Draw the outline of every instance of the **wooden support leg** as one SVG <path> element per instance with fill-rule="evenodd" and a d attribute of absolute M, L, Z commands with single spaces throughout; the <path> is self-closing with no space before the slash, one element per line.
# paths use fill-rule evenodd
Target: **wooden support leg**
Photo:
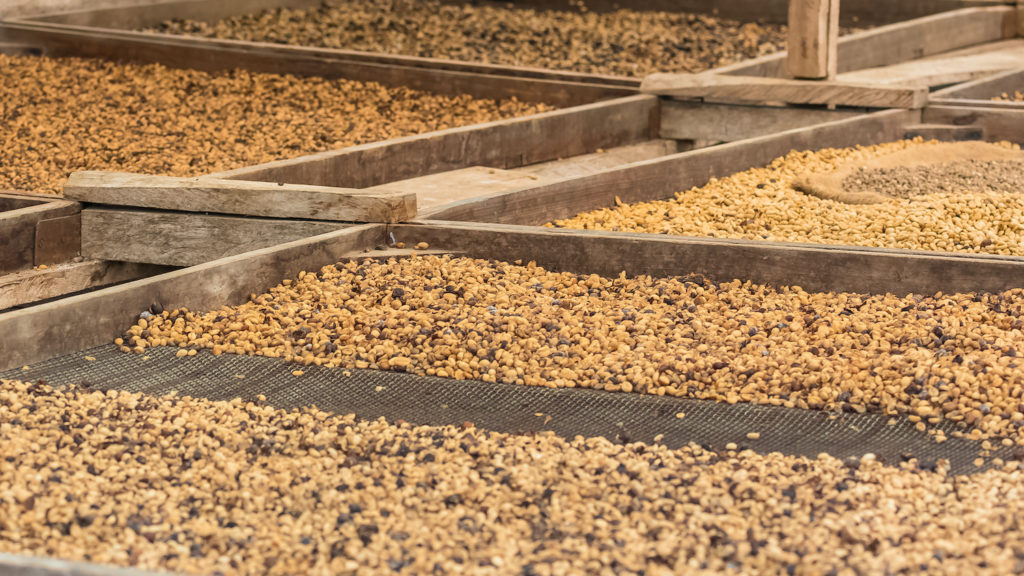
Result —
<path fill-rule="evenodd" d="M 834 79 L 838 69 L 837 61 L 839 0 L 790 0 L 789 9 L 788 65 L 790 74 L 797 78 L 816 79 Z"/>

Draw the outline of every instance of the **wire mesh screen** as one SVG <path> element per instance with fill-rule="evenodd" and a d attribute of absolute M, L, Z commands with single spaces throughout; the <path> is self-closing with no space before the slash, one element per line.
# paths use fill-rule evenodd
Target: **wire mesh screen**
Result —
<path fill-rule="evenodd" d="M 215 400 L 252 399 L 265 394 L 270 405 L 287 409 L 313 405 L 331 412 L 356 414 L 359 418 L 397 420 L 426 425 L 460 425 L 467 422 L 496 432 L 523 433 L 550 431 L 565 437 L 602 436 L 618 442 L 653 442 L 657 435 L 665 446 L 676 447 L 692 442 L 720 450 L 730 443 L 764 453 L 773 452 L 814 457 L 824 451 L 838 458 L 858 457 L 870 452 L 891 465 L 913 457 L 926 467 L 940 458 L 949 460 L 953 473 L 973 473 L 987 468 L 973 465 L 982 450 L 979 442 L 952 436 L 957 427 L 951 421 L 940 425 L 950 438 L 941 445 L 905 418 L 879 414 L 833 413 L 743 403 L 735 404 L 630 393 L 614 393 L 585 389 L 555 389 L 447 379 L 384 371 L 299 366 L 275 359 L 201 352 L 193 357 L 176 358 L 176 348 L 152 348 L 144 355 L 124 354 L 111 344 L 58 358 L 28 367 L 0 373 L 4 379 L 43 380 L 54 386 L 79 385 L 160 395 L 172 392 Z M 1020 449 L 1000 447 L 986 455 L 1007 460 L 1024 456 Z M 301 377 L 292 373 L 301 367 Z"/>

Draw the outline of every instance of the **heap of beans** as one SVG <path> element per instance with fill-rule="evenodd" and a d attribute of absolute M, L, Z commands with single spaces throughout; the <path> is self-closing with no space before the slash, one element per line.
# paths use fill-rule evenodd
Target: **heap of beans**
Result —
<path fill-rule="evenodd" d="M 1024 570 L 1022 475 L 1016 461 L 976 476 L 949 476 L 943 467 L 922 470 L 912 461 L 898 467 L 884 466 L 869 456 L 846 462 L 823 455 L 816 459 L 727 450 L 717 453 L 693 445 L 674 451 L 659 445 L 616 445 L 606 440 L 497 434 L 467 426 L 438 428 L 363 421 L 310 409 L 283 412 L 256 402 L 223 402 L 77 389 L 55 390 L 45 385 L 0 380 L 0 551 L 203 574 L 334 574 L 346 572 L 508 574 L 624 573 L 675 574 L 704 570 L 719 573 L 943 573 L 1006 574 Z"/>
<path fill-rule="evenodd" d="M 173 69 L 157 65 L 127 65 L 89 59 L 0 56 L 0 189 L 58 193 L 69 173 L 78 170 L 108 170 L 188 177 L 331 149 L 548 110 L 545 105 L 529 105 L 513 100 L 499 101 L 448 97 L 345 80 L 251 73 L 243 70 L 215 73 Z"/>
<path fill-rule="evenodd" d="M 245 304 L 206 312 L 171 310 L 139 320 L 118 343 L 124 351 L 144 352 L 148 346 L 178 346 L 182 355 L 196 349 L 274 357 L 305 364 L 405 371 L 435 376 L 553 387 L 576 387 L 699 398 L 727 402 L 753 402 L 809 409 L 869 411 L 908 415 L 922 430 L 945 419 L 966 424 L 974 437 L 1024 443 L 1024 374 L 1018 354 L 1024 351 L 1024 292 L 896 297 L 806 292 L 798 287 L 774 288 L 739 281 L 717 284 L 701 278 L 608 278 L 546 271 L 540 267 L 444 256 L 419 256 L 401 260 L 350 262 L 299 275 Z"/>

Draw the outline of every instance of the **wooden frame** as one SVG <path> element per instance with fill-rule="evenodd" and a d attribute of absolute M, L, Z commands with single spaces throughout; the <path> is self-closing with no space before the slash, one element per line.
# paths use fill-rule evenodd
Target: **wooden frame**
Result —
<path fill-rule="evenodd" d="M 317 3 L 312 0 L 275 0 L 208 2 L 197 0 L 176 0 L 147 6 L 89 10 L 13 19 L 0 25 L 0 41 L 35 46 L 52 56 L 89 56 L 209 70 L 221 70 L 240 66 L 254 71 L 338 77 L 412 87 L 444 94 L 467 94 L 489 98 L 516 97 L 525 101 L 544 101 L 560 106 L 572 106 L 635 93 L 640 79 L 626 77 L 374 53 L 133 32 L 125 29 L 150 26 L 172 17 L 211 20 L 274 6 L 306 6 Z M 1010 7 L 952 9 L 973 6 L 969 0 L 918 0 L 896 3 L 873 0 L 844 0 L 841 15 L 883 26 L 840 39 L 837 51 L 839 72 L 899 62 L 995 39 L 1010 37 L 1016 34 L 1016 12 Z M 718 0 L 691 0 L 684 2 L 649 0 L 630 7 L 712 13 L 744 20 L 785 22 L 789 0 L 726 2 Z M 785 52 L 725 67 L 723 72 L 760 76 L 786 77 Z"/>
<path fill-rule="evenodd" d="M 424 221 L 391 227 L 374 224 L 362 225 L 238 255 L 21 310 L 0 314 L 0 371 L 113 341 L 136 320 L 140 313 L 153 307 L 207 310 L 242 302 L 305 270 L 315 270 L 342 260 L 373 256 L 377 248 L 393 239 L 410 245 L 424 241 L 435 251 L 506 260 L 533 260 L 550 269 L 609 275 L 619 274 L 684 275 L 698 272 L 720 280 L 739 278 L 775 285 L 802 285 L 806 290 L 904 294 L 1004 289 L 1024 285 L 1024 258 L 880 249 L 583 231 L 489 224 Z"/>
<path fill-rule="evenodd" d="M 37 266 L 58 263 L 78 255 L 79 215 L 80 209 L 78 203 L 51 197 L 10 193 L 0 193 L 0 274 L 17 272 Z"/>
<path fill-rule="evenodd" d="M 930 102 L 935 105 L 968 106 L 978 108 L 989 108 L 1007 110 L 1024 110 L 1024 102 L 1006 102 L 992 100 L 1006 93 L 1011 95 L 1018 91 L 1024 92 L 1024 62 L 1022 68 L 982 78 L 953 86 L 934 92 L 930 98 Z"/>

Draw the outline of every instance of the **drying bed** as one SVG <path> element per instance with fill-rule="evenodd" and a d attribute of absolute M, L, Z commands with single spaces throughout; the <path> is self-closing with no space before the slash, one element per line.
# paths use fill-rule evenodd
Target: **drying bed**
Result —
<path fill-rule="evenodd" d="M 546 110 L 546 106 L 525 104 L 511 99 L 499 102 L 462 97 L 445 97 L 369 83 L 250 73 L 242 70 L 220 73 L 170 69 L 157 64 L 141 66 L 86 59 L 0 56 L 0 116 L 5 120 L 0 127 L 0 186 L 38 192 L 57 193 L 70 172 L 89 168 L 184 176 L 234 168 L 292 156 Z"/>
<path fill-rule="evenodd" d="M 995 146 L 992 160 L 969 161 L 970 156 L 957 156 L 958 148 L 920 141 L 899 141 L 864 147 L 791 152 L 767 165 L 709 181 L 706 185 L 677 192 L 673 199 L 614 206 L 555 221 L 551 225 L 568 228 L 824 244 L 834 244 L 1024 256 L 1021 224 L 1024 220 L 1024 198 L 1020 194 L 1024 156 L 1007 145 L 1004 154 Z M 857 167 L 838 182 L 831 196 L 817 197 L 800 182 L 823 174 L 835 173 L 850 165 Z M 918 166 L 871 167 L 896 153 L 929 162 Z M 936 156 L 941 150 L 949 163 Z M 871 202 L 861 203 L 864 196 L 871 196 Z"/>
<path fill-rule="evenodd" d="M 774 288 L 737 281 L 720 285 L 702 278 L 605 278 L 474 259 L 428 256 L 378 262 L 355 262 L 302 273 L 243 305 L 202 312 L 167 310 L 141 318 L 118 342 L 124 352 L 143 354 L 148 346 L 177 346 L 181 357 L 195 349 L 273 357 L 295 362 L 346 368 L 376 368 L 435 376 L 550 387 L 588 388 L 695 398 L 729 403 L 750 402 L 800 408 L 907 415 L 923 429 L 944 419 L 964 423 L 973 436 L 1024 444 L 1024 386 L 1016 357 L 1022 347 L 1020 314 L 1024 298 L 1019 292 L 898 297 L 806 292 L 799 288 Z"/>
<path fill-rule="evenodd" d="M 1013 497 L 1021 480 L 1017 462 L 969 477 L 950 475 L 945 465 L 883 465 L 871 456 L 845 461 L 825 455 L 815 458 L 757 454 L 730 446 L 717 452 L 691 444 L 673 451 L 661 445 L 619 444 L 600 439 L 508 435 L 464 426 L 425 427 L 357 419 L 309 408 L 293 411 L 276 410 L 258 399 L 217 402 L 178 396 L 158 397 L 75 388 L 63 389 L 4 380 L 0 385 L 0 416 L 9 449 L 0 469 L 6 507 L 19 522 L 0 532 L 0 550 L 196 573 L 329 573 L 348 570 L 514 572 L 537 574 L 613 571 L 679 572 L 688 570 L 757 571 L 839 570 L 855 566 L 880 570 L 1006 572 L 1019 570 L 1018 498 Z"/>
<path fill-rule="evenodd" d="M 641 77 L 654 72 L 698 72 L 785 49 L 785 28 L 778 24 L 745 23 L 704 14 L 628 9 L 595 12 L 584 7 L 561 9 L 537 9 L 498 4 L 453 4 L 430 0 L 423 2 L 385 2 L 377 0 L 340 0 L 306 8 L 275 8 L 209 22 L 180 19 L 161 23 L 149 31 L 255 42 L 277 43 L 560 70 L 615 76 Z"/>

